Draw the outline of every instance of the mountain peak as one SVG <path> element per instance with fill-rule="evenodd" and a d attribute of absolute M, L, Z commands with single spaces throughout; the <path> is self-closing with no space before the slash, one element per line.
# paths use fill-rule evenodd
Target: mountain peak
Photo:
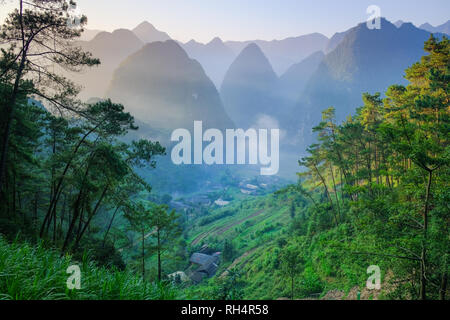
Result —
<path fill-rule="evenodd" d="M 403 20 L 399 20 L 395 22 L 394 25 L 398 28 L 400 28 L 405 22 Z"/>
<path fill-rule="evenodd" d="M 425 23 L 421 25 L 420 28 L 424 29 L 425 28 L 434 28 L 434 26 L 433 26 L 429 23 Z"/>
<path fill-rule="evenodd" d="M 249 44 L 243 49 L 243 53 L 244 51 L 253 52 L 251 51 L 256 52 L 257 52 L 257 51 L 261 53 L 262 53 L 262 51 L 258 45 L 255 43 L 253 42 Z"/>
<path fill-rule="evenodd" d="M 149 43 L 157 41 L 165 41 L 171 39 L 169 35 L 167 33 L 160 31 L 153 26 L 150 22 L 146 21 L 144 21 L 132 30 L 141 41 L 145 43 Z"/>
<path fill-rule="evenodd" d="M 217 37 L 214 37 L 208 44 L 212 45 L 216 45 L 218 44 L 222 45 L 223 44 L 223 40 L 222 42 L 221 38 Z"/>
<path fill-rule="evenodd" d="M 429 23 L 425 23 L 420 26 L 419 28 L 427 31 L 433 33 L 441 33 L 450 34 L 450 20 L 448 20 L 448 21 L 442 24 L 435 27 Z"/>
<path fill-rule="evenodd" d="M 196 44 L 201 44 L 194 39 L 189 40 L 191 41 L 186 42 L 186 45 L 188 45 L 191 44 L 189 45 Z"/>
<path fill-rule="evenodd" d="M 176 60 L 184 60 L 189 58 L 186 53 L 182 48 L 176 41 L 172 40 L 168 40 L 166 41 L 159 41 L 148 43 L 139 51 L 135 54 L 145 54 L 143 55 L 149 54 L 151 55 L 167 61 L 171 59 L 175 61 Z"/>
<path fill-rule="evenodd" d="M 232 70 L 241 70 L 241 72 L 260 73 L 264 74 L 269 74 L 273 77 L 277 78 L 276 77 L 271 64 L 261 49 L 258 45 L 254 43 L 250 43 L 245 47 L 237 57 L 231 66 L 229 71 Z"/>
<path fill-rule="evenodd" d="M 149 28 L 153 29 L 157 30 L 156 29 L 151 23 L 147 21 L 144 21 L 142 22 L 132 30 L 135 30 L 141 28 Z"/>
<path fill-rule="evenodd" d="M 108 32 L 104 31 L 100 32 L 91 40 L 88 42 L 94 45 L 99 46 L 113 47 L 117 44 L 121 44 L 135 48 L 140 47 L 142 44 L 141 40 L 131 31 L 127 29 L 117 29 L 112 32 Z"/>
<path fill-rule="evenodd" d="M 119 29 L 117 29 L 112 32 L 113 35 L 119 35 L 117 36 L 124 35 L 129 35 L 133 34 L 133 32 L 127 29 L 121 28 Z"/>
<path fill-rule="evenodd" d="M 278 87 L 278 78 L 273 69 L 270 63 L 258 45 L 254 43 L 249 43 L 241 52 L 231 65 L 226 74 L 221 87 L 221 94 L 226 110 L 234 122 L 240 127 L 249 127 L 257 123 L 258 118 L 261 114 L 274 115 L 275 106 L 279 106 L 280 102 L 274 94 Z"/>
<path fill-rule="evenodd" d="M 261 49 L 258 45 L 254 43 L 250 43 L 245 47 L 244 48 L 239 55 L 238 58 L 242 59 L 246 58 L 251 59 L 260 58 L 266 59 L 268 63 L 268 61 L 265 55 Z"/>
<path fill-rule="evenodd" d="M 216 128 L 232 128 L 233 124 L 225 112 L 217 90 L 200 65 L 196 60 L 190 59 L 186 53 L 178 43 L 172 40 L 163 42 L 159 41 L 147 44 L 140 50 L 129 56 L 115 71 L 106 96 L 126 106 L 127 110 L 131 112 L 139 119 L 157 128 L 171 129 L 192 126 L 194 120 L 203 120 L 205 127 Z"/>

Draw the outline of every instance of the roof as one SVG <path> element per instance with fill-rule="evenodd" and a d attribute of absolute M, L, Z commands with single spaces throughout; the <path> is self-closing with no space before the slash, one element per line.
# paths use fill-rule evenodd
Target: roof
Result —
<path fill-rule="evenodd" d="M 206 264 L 212 261 L 213 257 L 209 255 L 201 253 L 193 253 L 190 259 L 190 262 L 197 264 L 202 265 Z"/>
<path fill-rule="evenodd" d="M 217 252 L 212 255 L 197 252 L 191 255 L 190 262 L 199 265 L 198 269 L 191 274 L 190 276 L 192 280 L 198 283 L 205 277 L 211 277 L 217 272 L 220 254 L 220 252 Z"/>

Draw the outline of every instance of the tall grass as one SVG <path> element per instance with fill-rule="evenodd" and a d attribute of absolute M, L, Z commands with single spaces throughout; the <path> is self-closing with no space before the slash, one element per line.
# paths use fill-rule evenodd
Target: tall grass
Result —
<path fill-rule="evenodd" d="M 0 300 L 62 300 L 69 299 L 82 300 L 86 299 L 97 300 L 143 300 L 176 299 L 176 291 L 168 285 L 143 282 L 141 277 L 126 271 L 118 271 L 96 266 L 85 256 L 81 262 L 72 261 L 69 255 L 61 257 L 59 253 L 45 248 L 42 244 L 32 245 L 16 241 L 10 244 L 0 236 Z M 66 283 L 70 274 L 66 273 L 68 266 L 77 264 L 81 271 L 81 289 L 68 289 Z"/>

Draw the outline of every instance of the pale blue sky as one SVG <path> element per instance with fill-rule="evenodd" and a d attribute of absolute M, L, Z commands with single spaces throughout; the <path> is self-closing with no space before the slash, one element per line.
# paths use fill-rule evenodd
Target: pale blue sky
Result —
<path fill-rule="evenodd" d="M 343 31 L 367 19 L 366 9 L 370 4 L 378 5 L 381 9 L 381 15 L 394 22 L 400 19 L 412 22 L 417 26 L 426 22 L 436 25 L 446 22 L 450 17 L 450 0 L 444 0 L 311 0 L 122 0 L 78 0 L 78 5 L 82 12 L 88 16 L 89 22 L 88 28 L 110 31 L 119 28 L 132 28 L 142 21 L 147 20 L 177 40 L 186 41 L 193 38 L 199 41 L 206 42 L 217 36 L 225 40 L 279 39 L 314 32 L 320 32 L 328 36 L 338 31 Z M 0 20 L 2 21 L 9 8 L 17 3 L 17 0 L 6 0 L 7 4 L 0 6 Z"/>

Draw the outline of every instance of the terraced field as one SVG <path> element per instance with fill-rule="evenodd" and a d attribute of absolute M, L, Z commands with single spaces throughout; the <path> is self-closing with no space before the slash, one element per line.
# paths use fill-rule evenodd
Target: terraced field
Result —
<path fill-rule="evenodd" d="M 272 195 L 265 195 L 267 196 L 253 197 L 245 201 L 240 201 L 232 202 L 229 206 L 215 209 L 210 211 L 207 216 L 211 221 L 207 223 L 200 223 L 201 219 L 206 217 L 200 217 L 196 219 L 188 233 L 188 242 L 192 247 L 196 247 L 206 244 L 220 250 L 225 239 L 231 241 L 234 249 L 233 261 L 220 272 L 224 273 L 229 268 L 245 262 L 258 248 L 262 248 L 282 234 L 291 220 L 288 210 L 288 206 L 275 205 L 281 200 Z M 221 217 L 214 221 L 214 216 Z M 222 216 L 225 211 L 229 214 Z"/>

